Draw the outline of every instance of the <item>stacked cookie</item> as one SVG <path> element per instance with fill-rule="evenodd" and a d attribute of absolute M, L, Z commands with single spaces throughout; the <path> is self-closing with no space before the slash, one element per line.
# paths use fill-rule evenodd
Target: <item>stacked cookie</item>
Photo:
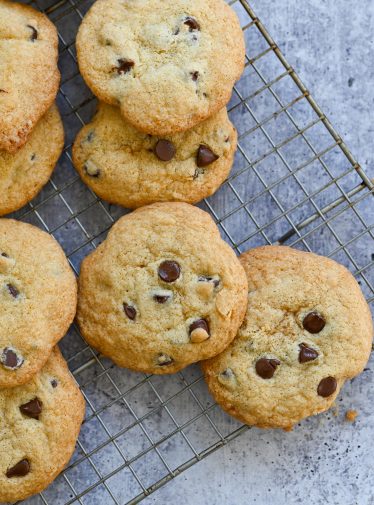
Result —
<path fill-rule="evenodd" d="M 100 100 L 98 112 L 91 124 L 85 126 L 76 139 L 73 151 L 73 161 L 84 182 L 105 200 L 130 208 L 163 201 L 197 202 L 215 192 L 229 174 L 237 145 L 237 134 L 227 115 L 226 106 L 231 97 L 233 86 L 243 71 L 245 58 L 245 46 L 241 27 L 233 10 L 222 0 L 192 0 L 188 2 L 181 0 L 133 0 L 124 4 L 121 0 L 98 0 L 91 8 L 82 23 L 77 36 L 77 53 L 80 70 L 87 84 Z"/>
<path fill-rule="evenodd" d="M 77 298 L 77 289 L 75 277 L 60 246 L 51 236 L 31 225 L 8 219 L 0 219 L 0 449 L 0 503 L 22 499 L 43 489 L 61 472 L 73 453 L 84 413 L 84 400 L 59 351 L 55 346 L 65 334 L 75 315 Z"/>
<path fill-rule="evenodd" d="M 30 225 L 7 219 L 0 219 L 0 475 L 0 502 L 14 501 L 25 498 L 45 488 L 62 470 L 72 455 L 84 414 L 84 400 L 56 345 L 66 332 L 76 314 L 77 290 L 75 277 L 61 248 L 51 236 Z M 54 101 L 57 93 L 60 77 L 57 66 L 58 48 L 57 31 L 47 17 L 28 6 L 0 0 L 0 215 L 15 211 L 31 200 L 47 182 L 60 155 L 64 144 L 64 132 L 60 116 Z"/>
<path fill-rule="evenodd" d="M 32 199 L 47 182 L 62 151 L 64 140 L 63 128 L 58 110 L 53 103 L 57 93 L 60 77 L 57 66 L 58 50 L 57 32 L 53 24 L 42 14 L 27 6 L 4 0 L 0 0 L 0 215 L 7 214 L 20 208 Z"/>
<path fill-rule="evenodd" d="M 248 424 L 289 429 L 302 418 L 329 409 L 345 381 L 361 372 L 368 359 L 373 329 L 368 307 L 355 280 L 345 268 L 326 258 L 281 247 L 271 247 L 250 251 L 238 259 L 221 239 L 216 226 L 207 214 L 189 205 L 213 193 L 228 175 L 236 148 L 237 136 L 224 108 L 230 98 L 233 85 L 243 70 L 245 51 L 242 33 L 236 16 L 223 0 L 146 0 L 98 0 L 84 18 L 77 37 L 77 51 L 80 70 L 87 84 L 101 101 L 96 116 L 78 135 L 73 150 L 74 163 L 83 180 L 103 199 L 130 208 L 145 206 L 118 221 L 99 248 L 83 261 L 79 285 L 78 320 L 82 333 L 88 342 L 119 365 L 147 373 L 169 374 L 201 360 L 210 391 L 225 410 Z"/>

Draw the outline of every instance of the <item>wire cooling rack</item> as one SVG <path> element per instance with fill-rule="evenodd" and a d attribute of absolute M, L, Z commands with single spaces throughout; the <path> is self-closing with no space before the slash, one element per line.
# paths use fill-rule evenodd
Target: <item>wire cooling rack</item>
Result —
<path fill-rule="evenodd" d="M 284 244 L 329 256 L 345 265 L 355 274 L 371 306 L 374 302 L 373 183 L 354 158 L 245 0 L 230 1 L 242 23 L 248 49 L 245 73 L 235 89 L 229 110 L 239 133 L 239 147 L 231 176 L 218 192 L 200 205 L 213 215 L 224 237 L 238 253 L 251 247 L 267 244 Z M 118 368 L 86 345 L 74 325 L 60 345 L 87 401 L 87 413 L 75 454 L 69 466 L 47 490 L 24 503 L 61 505 L 80 504 L 120 505 L 137 503 L 178 475 L 248 429 L 222 412 L 208 394 L 198 366 L 193 366 L 171 377 L 148 376 Z M 51 181 L 34 201 L 13 216 L 46 229 L 61 243 L 76 273 L 83 258 L 103 240 L 114 221 L 127 211 L 101 201 L 81 182 L 71 164 L 71 145 L 78 131 L 91 117 L 95 108 L 95 101 L 78 72 L 74 44 L 76 33 L 82 18 L 92 2 L 84 0 L 38 0 L 33 5 L 46 13 L 59 30 L 62 81 L 58 102 L 66 128 L 66 148 Z"/>

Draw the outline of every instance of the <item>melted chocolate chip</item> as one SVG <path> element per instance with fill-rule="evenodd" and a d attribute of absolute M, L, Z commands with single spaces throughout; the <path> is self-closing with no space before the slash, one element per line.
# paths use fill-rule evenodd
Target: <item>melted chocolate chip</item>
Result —
<path fill-rule="evenodd" d="M 160 354 L 157 358 L 157 364 L 160 366 L 167 366 L 171 365 L 174 361 L 169 355 L 165 354 Z"/>
<path fill-rule="evenodd" d="M 21 413 L 29 417 L 34 419 L 39 420 L 39 415 L 41 414 L 42 410 L 42 403 L 37 397 L 32 400 L 20 406 L 20 409 Z"/>
<path fill-rule="evenodd" d="M 157 142 L 157 143 L 154 149 L 155 154 L 159 160 L 167 162 L 174 158 L 176 151 L 175 147 L 173 143 L 167 140 L 162 139 Z"/>
<path fill-rule="evenodd" d="M 257 361 L 255 366 L 257 374 L 262 378 L 264 379 L 268 379 L 272 378 L 275 372 L 276 368 L 280 365 L 280 361 L 276 359 L 261 358 Z"/>
<path fill-rule="evenodd" d="M 199 77 L 199 72 L 197 71 L 193 72 L 190 72 L 190 74 L 192 78 L 192 79 L 195 83 L 198 79 Z"/>
<path fill-rule="evenodd" d="M 10 283 L 8 283 L 7 286 L 7 288 L 9 292 L 13 298 L 17 298 L 19 296 L 19 292 L 17 288 L 13 285 Z"/>
<path fill-rule="evenodd" d="M 330 376 L 325 378 L 321 380 L 318 386 L 317 391 L 318 395 L 323 397 L 326 398 L 330 396 L 336 391 L 337 387 L 337 382 L 335 378 Z"/>
<path fill-rule="evenodd" d="M 51 385 L 54 389 L 55 388 L 58 386 L 58 381 L 56 379 L 52 379 L 51 381 Z"/>
<path fill-rule="evenodd" d="M 4 252 L 2 252 L 1 255 L 2 257 L 9 258 L 8 254 Z"/>
<path fill-rule="evenodd" d="M 325 326 L 326 322 L 322 315 L 317 312 L 310 312 L 310 313 L 306 315 L 303 321 L 303 325 L 304 329 L 313 334 L 320 333 L 318 332 L 322 331 Z"/>
<path fill-rule="evenodd" d="M 200 167 L 205 167 L 213 163 L 218 160 L 219 156 L 214 153 L 209 147 L 202 145 L 200 145 L 197 155 L 197 166 Z"/>
<path fill-rule="evenodd" d="M 200 29 L 200 26 L 196 19 L 192 17 L 188 16 L 184 21 L 184 24 L 188 26 L 190 32 L 197 31 L 201 30 Z"/>
<path fill-rule="evenodd" d="M 213 282 L 215 288 L 217 288 L 220 284 L 220 280 L 210 276 L 199 276 L 198 281 L 201 282 Z"/>
<path fill-rule="evenodd" d="M 199 328 L 200 328 L 206 331 L 209 336 L 210 334 L 209 322 L 204 319 L 200 319 L 195 321 L 190 325 L 189 330 L 190 334 L 195 330 Z"/>
<path fill-rule="evenodd" d="M 136 62 L 122 58 L 117 60 L 119 65 L 113 69 L 117 70 L 117 72 L 119 75 L 129 73 L 134 66 Z"/>
<path fill-rule="evenodd" d="M 38 31 L 31 25 L 27 25 L 28 28 L 32 30 L 32 33 L 30 39 L 33 43 L 38 37 Z"/>
<path fill-rule="evenodd" d="M 125 303 L 123 303 L 123 308 L 125 313 L 129 319 L 134 321 L 136 318 L 137 313 L 136 308 Z"/>
<path fill-rule="evenodd" d="M 301 363 L 305 363 L 311 361 L 312 361 L 318 358 L 319 354 L 316 350 L 310 347 L 307 344 L 303 343 L 299 345 L 300 349 L 299 354 L 299 362 Z"/>
<path fill-rule="evenodd" d="M 160 279 L 165 282 L 170 283 L 174 282 L 180 277 L 181 271 L 180 265 L 177 262 L 173 261 L 168 261 L 168 260 L 161 263 L 158 269 L 158 274 Z"/>
<path fill-rule="evenodd" d="M 6 471 L 6 476 L 7 478 L 20 477 L 26 476 L 30 471 L 30 464 L 28 460 L 24 459 L 20 461 L 15 465 Z"/>
<path fill-rule="evenodd" d="M 158 292 L 153 295 L 153 299 L 158 303 L 160 304 L 164 304 L 169 301 L 172 297 L 172 292 L 170 291 L 161 291 L 159 292 Z"/>
<path fill-rule="evenodd" d="M 2 365 L 6 368 L 14 370 L 20 368 L 22 365 L 24 361 L 22 357 L 23 356 L 18 356 L 16 352 L 13 349 L 9 348 L 5 348 L 2 353 L 0 357 L 0 361 Z"/>

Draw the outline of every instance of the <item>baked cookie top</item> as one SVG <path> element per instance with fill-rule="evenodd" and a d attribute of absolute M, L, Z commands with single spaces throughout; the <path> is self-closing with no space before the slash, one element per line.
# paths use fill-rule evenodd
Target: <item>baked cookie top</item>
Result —
<path fill-rule="evenodd" d="M 57 108 L 54 104 L 38 123 L 30 135 L 27 143 L 14 154 L 9 153 L 4 150 L 0 151 L 0 216 L 17 210 L 33 199 L 48 181 L 62 151 L 64 143 L 64 131 L 61 119 Z"/>
<path fill-rule="evenodd" d="M 211 118 L 186 132 L 174 134 L 165 138 L 153 137 L 137 131 L 133 126 L 122 118 L 118 108 L 102 103 L 92 122 L 83 128 L 76 139 L 73 150 L 73 162 L 84 182 L 89 186 L 103 199 L 129 208 L 134 208 L 156 202 L 167 201 L 182 201 L 193 204 L 212 194 L 226 178 L 231 168 L 237 143 L 237 134 L 227 115 L 225 108 Z"/>
<path fill-rule="evenodd" d="M 53 347 L 65 334 L 74 318 L 76 307 L 77 289 L 75 277 L 60 246 L 52 236 L 31 225 L 9 219 L 0 219 L 0 387 L 13 387 L 27 382 L 44 365 Z"/>
<path fill-rule="evenodd" d="M 47 111 L 54 101 L 58 88 L 60 76 L 57 66 L 58 50 L 58 41 L 56 28 L 45 15 L 28 6 L 5 0 L 0 0 L 0 150 L 14 152 L 26 142 L 28 136 L 38 121 Z"/>
<path fill-rule="evenodd" d="M 89 343 L 120 366 L 148 373 L 164 374 L 176 372 L 190 364 L 217 354 L 223 350 L 233 339 L 243 319 L 247 303 L 247 283 L 244 271 L 231 248 L 221 239 L 218 229 L 207 212 L 183 203 L 159 203 L 141 208 L 119 220 L 113 227 L 105 241 L 83 261 L 79 281 L 78 323 L 84 336 Z"/>
<path fill-rule="evenodd" d="M 245 50 L 244 39 L 236 13 L 222 0 L 132 0 L 125 2 L 121 0 L 98 0 L 91 8 L 82 23 L 77 36 L 77 53 L 80 70 L 86 82 L 96 96 L 111 105 L 120 105 L 123 116 L 138 129 L 153 135 L 166 135 L 191 128 L 220 110 L 229 102 L 235 81 L 239 78 L 244 68 Z"/>
<path fill-rule="evenodd" d="M 55 348 L 44 367 L 25 385 L 10 389 L 0 389 L 0 502 L 11 502 L 24 499 L 43 490 L 57 477 L 71 458 L 84 416 L 85 402 L 74 379 L 71 375 L 59 350 Z"/>
<path fill-rule="evenodd" d="M 246 317 L 235 341 L 220 355 L 202 364 L 208 386 L 216 400 L 227 412 L 248 424 L 266 428 L 278 428 L 291 429 L 293 425 L 305 417 L 325 411 L 331 406 L 345 381 L 359 374 L 367 363 L 371 348 L 373 328 L 370 310 L 355 279 L 346 268 L 330 259 L 285 247 L 269 246 L 251 250 L 240 257 L 249 281 L 249 302 Z"/>

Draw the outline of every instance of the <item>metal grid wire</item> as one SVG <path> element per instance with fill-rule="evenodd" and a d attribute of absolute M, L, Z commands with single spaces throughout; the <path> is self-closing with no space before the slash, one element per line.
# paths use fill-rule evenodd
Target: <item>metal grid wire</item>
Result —
<path fill-rule="evenodd" d="M 373 246 L 374 213 L 372 203 L 373 183 L 358 164 L 245 0 L 229 1 L 240 17 L 248 49 L 245 73 L 235 89 L 229 108 L 231 117 L 239 131 L 239 147 L 231 176 L 218 192 L 200 205 L 213 215 L 224 237 L 238 253 L 251 247 L 266 244 L 285 244 L 326 255 L 346 265 L 356 276 L 371 306 L 374 301 L 374 255 L 369 251 Z M 60 345 L 87 401 L 87 413 L 75 454 L 69 466 L 49 488 L 38 496 L 28 500 L 28 504 L 83 504 L 120 505 L 137 503 L 176 476 L 248 429 L 223 413 L 208 394 L 198 366 L 193 366 L 171 377 L 148 376 L 118 368 L 86 345 L 74 325 Z M 76 33 L 82 18 L 91 4 L 91 0 L 37 0 L 31 4 L 45 12 L 59 29 L 62 82 L 58 98 L 66 129 L 66 148 L 51 181 L 36 199 L 13 216 L 47 230 L 61 243 L 74 270 L 78 273 L 81 260 L 104 239 L 109 228 L 126 211 L 101 201 L 80 181 L 71 164 L 71 145 L 79 129 L 90 119 L 95 108 L 95 101 L 78 72 L 74 44 Z"/>

